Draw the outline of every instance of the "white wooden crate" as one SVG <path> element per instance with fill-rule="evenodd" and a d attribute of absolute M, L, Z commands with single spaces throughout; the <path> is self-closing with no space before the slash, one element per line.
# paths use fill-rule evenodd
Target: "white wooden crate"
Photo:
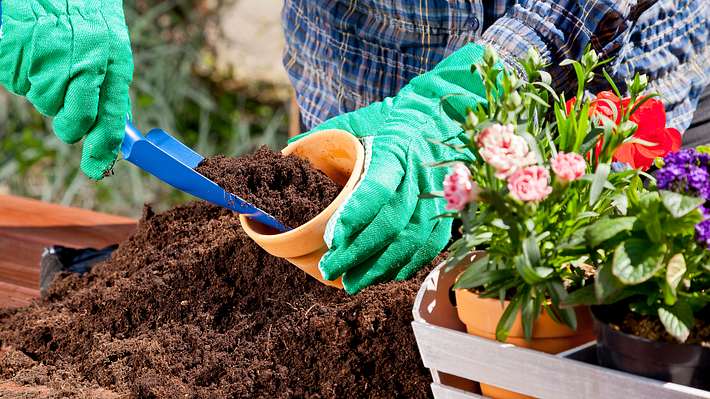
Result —
<path fill-rule="evenodd" d="M 464 326 L 459 320 L 451 300 L 450 289 L 460 269 L 445 273 L 442 264 L 431 272 L 418 292 L 413 309 L 414 320 L 412 324 L 424 365 L 431 370 L 433 381 L 431 386 L 435 399 L 461 399 L 482 398 L 472 383 L 473 390 L 462 390 L 454 387 L 461 378 L 485 383 L 539 398 L 596 398 L 611 399 L 710 398 L 710 392 L 672 383 L 667 383 L 601 367 L 595 364 L 595 342 L 590 343 L 558 355 L 553 355 L 481 338 L 466 334 Z"/>

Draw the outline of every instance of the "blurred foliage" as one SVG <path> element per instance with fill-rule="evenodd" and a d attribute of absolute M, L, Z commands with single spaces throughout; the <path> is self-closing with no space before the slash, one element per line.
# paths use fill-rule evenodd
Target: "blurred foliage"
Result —
<path fill-rule="evenodd" d="M 229 92 L 214 76 L 212 64 L 214 52 L 206 44 L 206 28 L 216 29 L 216 17 L 227 4 L 226 0 L 209 1 L 197 0 L 126 0 L 124 4 L 134 50 L 135 72 L 131 94 L 136 125 L 144 131 L 157 127 L 163 128 L 203 155 L 223 154 L 236 155 L 251 151 L 260 144 L 280 149 L 286 143 L 287 119 L 286 104 L 279 102 L 266 103 L 238 92 Z M 1 92 L 0 97 L 0 191 L 37 198 L 47 201 L 133 216 L 139 215 L 145 201 L 162 210 L 189 198 L 120 159 L 116 164 L 113 175 L 97 183 L 89 180 L 79 170 L 81 149 L 79 145 L 69 146 L 62 143 L 53 135 L 50 121 L 42 117 L 23 99 Z"/>

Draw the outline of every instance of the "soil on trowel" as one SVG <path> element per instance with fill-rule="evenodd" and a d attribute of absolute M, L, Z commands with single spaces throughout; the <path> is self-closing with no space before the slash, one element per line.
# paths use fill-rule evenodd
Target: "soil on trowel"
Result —
<path fill-rule="evenodd" d="M 268 213 L 289 227 L 295 228 L 314 218 L 334 200 L 342 189 L 322 172 L 312 167 L 309 162 L 293 155 L 285 156 L 263 146 L 252 154 L 237 158 L 218 156 L 203 160 L 196 170 L 230 192 L 242 198 Z"/>
<path fill-rule="evenodd" d="M 136 233 L 120 246 L 109 260 L 94 267 L 86 276 L 62 275 L 56 278 L 45 299 L 22 309 L 0 311 L 0 385 L 44 392 L 75 392 L 76 397 L 93 397 L 92 392 L 112 396 L 144 398 L 275 398 L 299 397 L 322 398 L 417 398 L 430 396 L 430 373 L 422 366 L 410 324 L 414 296 L 428 270 L 422 270 L 413 280 L 375 285 L 352 297 L 339 290 L 321 284 L 287 262 L 269 256 L 244 234 L 234 213 L 199 201 L 156 214 L 147 206 Z"/>
<path fill-rule="evenodd" d="M 625 333 L 634 335 L 657 341 L 673 343 L 679 343 L 676 339 L 666 332 L 665 328 L 659 319 L 655 317 L 646 316 L 630 312 L 623 317 L 623 320 L 618 320 L 611 323 L 612 328 L 619 330 Z M 690 331 L 689 337 L 684 344 L 699 345 L 710 347 L 710 316 L 709 312 L 705 312 L 704 314 L 696 315 L 694 327 Z"/>

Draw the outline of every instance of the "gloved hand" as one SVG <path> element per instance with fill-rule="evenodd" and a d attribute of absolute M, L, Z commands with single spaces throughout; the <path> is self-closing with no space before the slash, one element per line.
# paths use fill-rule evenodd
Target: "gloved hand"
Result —
<path fill-rule="evenodd" d="M 432 168 L 425 165 L 444 160 L 463 159 L 472 154 L 461 154 L 452 149 L 428 140 L 446 141 L 451 144 L 461 144 L 462 127 L 442 110 L 442 97 L 452 95 L 446 100 L 459 115 L 465 115 L 466 109 L 485 102 L 485 91 L 481 79 L 471 72 L 471 65 L 483 60 L 484 48 L 470 43 L 445 59 L 433 70 L 412 80 L 397 96 L 327 121 L 311 131 L 296 137 L 292 141 L 316 131 L 327 129 L 343 129 L 362 139 L 366 152 L 365 172 L 352 196 L 341 206 L 328 223 L 325 240 L 329 248 L 318 266 L 326 279 L 332 280 L 342 275 L 344 287 L 348 293 L 353 294 L 374 283 L 392 279 L 402 280 L 410 277 L 440 253 L 448 242 L 451 234 L 451 219 L 434 218 L 445 212 L 443 199 L 419 199 L 420 194 L 441 190 L 447 168 Z"/>
<path fill-rule="evenodd" d="M 12 93 L 26 97 L 41 114 L 55 117 L 53 123 L 56 136 L 68 143 L 74 143 L 84 138 L 81 168 L 92 179 L 100 179 L 112 168 L 122 141 L 125 123 L 130 106 L 128 89 L 132 79 L 133 65 L 130 43 L 121 0 L 3 0 L 2 31 L 0 38 L 0 83 Z"/>

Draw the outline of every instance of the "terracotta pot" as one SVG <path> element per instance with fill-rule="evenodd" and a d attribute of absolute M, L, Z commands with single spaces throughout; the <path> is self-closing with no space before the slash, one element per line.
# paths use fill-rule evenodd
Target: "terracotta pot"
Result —
<path fill-rule="evenodd" d="M 314 218 L 306 223 L 290 231 L 281 234 L 270 228 L 241 215 L 240 220 L 243 230 L 261 247 L 271 255 L 288 260 L 308 274 L 325 284 L 343 289 L 341 279 L 330 281 L 324 279 L 318 267 L 321 257 L 328 249 L 324 240 L 326 224 L 337 209 L 353 191 L 362 174 L 364 162 L 364 148 L 357 138 L 343 130 L 325 130 L 310 135 L 291 144 L 281 151 L 285 155 L 293 154 L 308 161 L 317 169 L 323 172 L 338 184 L 343 186 L 342 191 L 330 205 Z"/>
<path fill-rule="evenodd" d="M 544 312 L 536 320 L 533 329 L 533 338 L 529 341 L 525 341 L 520 312 L 517 317 L 510 331 L 507 343 L 548 353 L 559 353 L 595 339 L 592 317 L 587 307 L 579 307 L 576 311 L 578 325 L 577 332 L 565 325 L 557 323 Z M 496 327 L 508 303 L 504 307 L 498 299 L 481 298 L 476 294 L 466 289 L 457 289 L 455 292 L 458 317 L 465 325 L 469 334 L 494 340 Z M 481 390 L 485 396 L 498 399 L 519 398 L 528 398 L 530 397 L 481 383 Z"/>

